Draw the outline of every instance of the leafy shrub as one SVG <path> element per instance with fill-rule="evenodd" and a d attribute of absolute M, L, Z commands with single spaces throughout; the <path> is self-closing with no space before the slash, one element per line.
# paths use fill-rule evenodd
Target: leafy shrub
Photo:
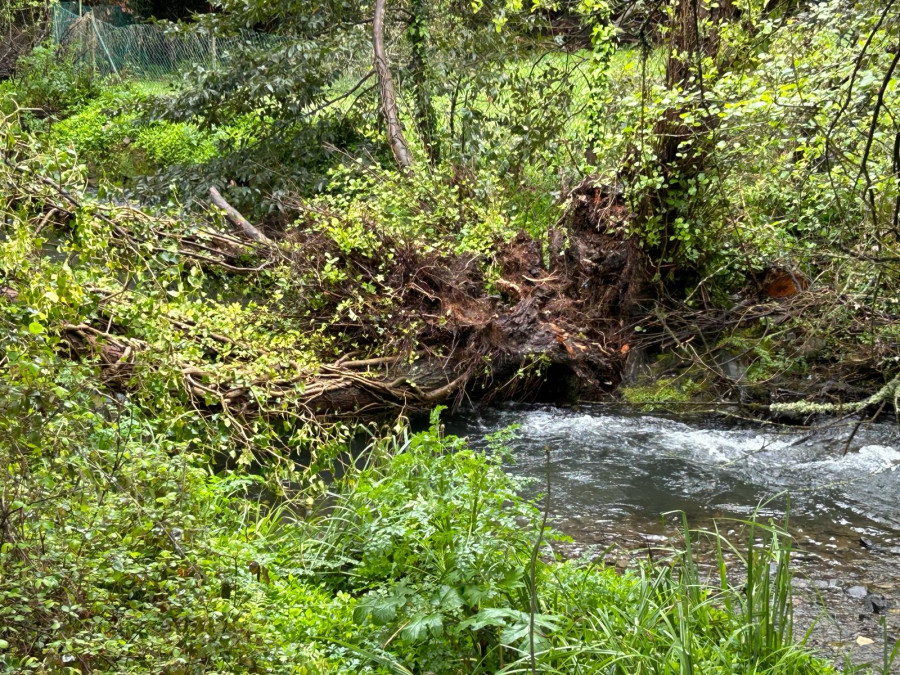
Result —
<path fill-rule="evenodd" d="M 260 512 L 243 537 L 243 514 L 255 504 L 244 497 L 253 480 L 236 476 L 212 477 L 206 467 L 207 458 L 190 450 L 190 444 L 128 404 L 116 404 L 90 385 L 95 375 L 85 366 L 67 367 L 45 358 L 43 371 L 34 370 L 27 345 L 44 341 L 32 335 L 26 342 L 3 342 L 11 363 L 0 400 L 0 471 L 2 532 L 0 536 L 0 660 L 14 672 L 59 672 L 208 673 L 278 672 L 309 675 L 340 670 L 328 656 L 329 641 L 353 636 L 352 603 L 348 595 L 328 593 L 296 579 L 279 577 L 275 568 L 260 580 L 250 564 L 268 557 L 272 544 L 264 535 L 265 514 Z"/>
<path fill-rule="evenodd" d="M 52 146 L 72 148 L 80 160 L 89 165 L 92 175 L 116 182 L 156 171 L 174 164 L 192 165 L 207 161 L 215 155 L 216 149 L 212 133 L 202 131 L 194 124 L 183 122 L 160 122 L 146 123 L 138 109 L 152 98 L 137 85 L 106 89 L 97 97 L 72 115 L 53 126 L 48 138 Z"/>
<path fill-rule="evenodd" d="M 202 163 L 212 158 L 217 152 L 211 134 L 203 132 L 195 124 L 185 123 L 157 122 L 139 129 L 135 142 L 135 147 L 145 152 L 150 160 L 158 167 L 165 167 L 175 164 L 189 165 Z"/>
<path fill-rule="evenodd" d="M 326 194 L 312 199 L 300 225 L 317 227 L 327 234 L 346 254 L 355 251 L 370 255 L 375 249 L 377 236 L 418 247 L 424 251 L 437 251 L 443 254 L 475 254 L 490 263 L 496 254 L 499 245 L 513 238 L 523 227 L 539 240 L 546 236 L 548 226 L 559 213 L 556 207 L 551 208 L 554 218 L 524 220 L 508 215 L 507 208 L 513 197 L 502 181 L 485 173 L 477 177 L 467 177 L 448 164 L 433 168 L 423 164 L 413 167 L 411 176 L 400 176 L 391 170 L 359 164 L 344 164 L 330 171 Z"/>
<path fill-rule="evenodd" d="M 101 92 L 101 84 L 89 66 L 85 64 L 77 64 L 72 57 L 59 47 L 45 44 L 37 47 L 29 54 L 20 58 L 15 83 L 17 97 L 21 106 L 29 108 L 38 108 L 48 112 L 64 114 L 84 105 Z"/>
<path fill-rule="evenodd" d="M 503 452 L 488 457 L 468 450 L 460 439 L 441 436 L 436 410 L 430 430 L 407 438 L 390 458 L 360 473 L 323 526 L 323 534 L 307 547 L 308 570 L 331 587 L 364 594 L 356 608 L 355 619 L 373 632 L 364 645 L 374 646 L 395 634 L 395 654 L 424 671 L 449 672 L 476 654 L 497 666 L 497 635 L 472 626 L 487 621 L 488 615 L 521 616 L 528 606 L 526 574 L 539 512 L 516 495 L 522 483 L 502 471 Z"/>
<path fill-rule="evenodd" d="M 5 81 L 0 81 L 0 114 L 8 115 L 12 113 L 15 109 L 16 90 L 14 80 L 7 80 Z"/>
<path fill-rule="evenodd" d="M 128 135 L 136 120 L 135 114 L 121 111 L 120 102 L 111 94 L 107 92 L 104 96 L 94 101 L 78 112 L 55 125 L 50 136 L 50 142 L 56 145 L 72 147 L 80 158 L 94 164 L 110 164 L 110 156 Z"/>

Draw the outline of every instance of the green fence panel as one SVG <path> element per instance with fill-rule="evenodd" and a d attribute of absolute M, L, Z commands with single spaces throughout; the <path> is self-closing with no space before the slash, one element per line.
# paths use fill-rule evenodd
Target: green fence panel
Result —
<path fill-rule="evenodd" d="M 116 6 L 82 6 L 80 16 L 78 2 L 62 2 L 54 5 L 52 37 L 55 42 L 69 47 L 76 61 L 88 64 L 102 75 L 116 74 L 122 77 L 133 77 L 145 79 L 164 79 L 197 65 L 213 69 L 228 61 L 234 53 L 247 48 L 273 48 L 289 42 L 289 38 L 246 31 L 237 36 L 217 37 L 197 31 L 166 29 L 159 25 L 134 23 L 129 15 Z"/>

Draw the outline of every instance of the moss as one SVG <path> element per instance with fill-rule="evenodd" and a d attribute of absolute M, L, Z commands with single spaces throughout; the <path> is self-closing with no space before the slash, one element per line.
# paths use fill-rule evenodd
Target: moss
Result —
<path fill-rule="evenodd" d="M 745 379 L 746 384 L 759 384 L 767 382 L 777 377 L 788 375 L 802 375 L 808 371 L 808 364 L 805 359 L 798 355 L 798 350 L 793 346 L 797 341 L 797 337 L 790 335 L 784 336 L 758 335 L 761 331 L 759 325 L 746 331 L 737 332 L 723 339 L 717 344 L 716 349 L 742 354 L 749 362 Z M 795 332 L 802 332 L 798 326 Z"/>
<path fill-rule="evenodd" d="M 821 403 L 805 400 L 786 403 L 775 403 L 770 406 L 770 412 L 777 413 L 820 414 L 845 413 L 853 413 L 861 411 L 870 406 L 892 402 L 896 412 L 900 403 L 900 374 L 885 385 L 877 392 L 865 400 L 851 403 Z"/>
<path fill-rule="evenodd" d="M 652 407 L 656 405 L 671 403 L 688 402 L 700 389 L 699 384 L 693 380 L 679 380 L 678 378 L 664 377 L 656 380 L 650 384 L 627 386 L 622 389 L 624 398 L 627 402 L 632 404 Z"/>

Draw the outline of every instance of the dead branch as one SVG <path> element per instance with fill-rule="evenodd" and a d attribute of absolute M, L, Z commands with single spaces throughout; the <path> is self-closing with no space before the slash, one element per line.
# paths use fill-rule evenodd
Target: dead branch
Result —
<path fill-rule="evenodd" d="M 224 212 L 228 221 L 240 228 L 249 238 L 255 242 L 269 246 L 273 246 L 274 242 L 266 236 L 263 232 L 253 225 L 238 211 L 226 201 L 215 187 L 210 187 L 209 191 L 212 203 Z"/>

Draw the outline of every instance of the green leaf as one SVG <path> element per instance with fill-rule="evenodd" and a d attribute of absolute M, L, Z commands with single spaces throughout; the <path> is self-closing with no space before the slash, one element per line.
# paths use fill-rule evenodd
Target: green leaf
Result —
<path fill-rule="evenodd" d="M 441 614 L 437 613 L 427 615 L 421 615 L 414 618 L 401 632 L 401 636 L 406 640 L 410 642 L 418 642 L 423 640 L 428 637 L 429 633 L 433 636 L 438 637 L 443 631 L 443 620 Z"/>

